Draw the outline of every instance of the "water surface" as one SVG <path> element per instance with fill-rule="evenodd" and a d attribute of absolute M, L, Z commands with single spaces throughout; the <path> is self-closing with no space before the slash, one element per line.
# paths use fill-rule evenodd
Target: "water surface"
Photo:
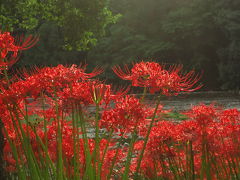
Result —
<path fill-rule="evenodd" d="M 238 108 L 236 109 L 240 110 L 240 94 L 229 92 L 215 92 L 210 91 L 212 92 L 195 92 L 187 94 L 181 94 L 177 96 L 171 97 L 162 97 L 161 103 L 164 107 L 164 109 L 172 109 L 178 111 L 183 111 L 189 109 L 193 106 L 202 103 L 209 105 L 212 104 L 212 103 L 225 109 Z M 153 104 L 156 98 L 156 96 L 152 95 L 147 95 L 146 98 L 146 103 L 151 104 Z"/>

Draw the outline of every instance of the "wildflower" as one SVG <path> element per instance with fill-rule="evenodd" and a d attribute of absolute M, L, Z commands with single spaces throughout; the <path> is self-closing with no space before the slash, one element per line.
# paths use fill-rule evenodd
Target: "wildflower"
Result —
<path fill-rule="evenodd" d="M 141 173 L 142 173 L 149 178 L 154 178 L 154 176 L 161 176 L 168 177 L 172 175 L 170 174 L 166 174 L 166 172 L 164 172 L 164 168 L 169 168 L 169 161 L 167 160 L 177 157 L 176 149 L 174 143 L 175 143 L 174 139 L 176 138 L 174 137 L 175 131 L 175 124 L 167 121 L 163 121 L 159 122 L 153 127 L 151 132 L 149 138 L 141 165 Z M 143 144 L 141 141 L 136 143 L 135 148 L 138 152 L 140 152 L 142 148 Z M 136 164 L 134 161 L 131 168 L 134 173 L 136 166 L 135 168 Z M 151 171 L 155 168 L 156 171 Z M 156 169 L 155 167 L 160 167 Z"/>
<path fill-rule="evenodd" d="M 203 104 L 199 104 L 201 105 L 193 106 L 191 110 L 185 113 L 186 115 L 195 121 L 201 126 L 207 126 L 209 124 L 213 123 L 217 117 L 218 113 L 217 108 L 215 108 L 213 104 L 209 105 L 210 106 Z"/>
<path fill-rule="evenodd" d="M 162 67 L 157 63 L 153 62 L 139 62 L 141 63 L 136 63 L 130 71 L 126 64 L 124 67 L 124 70 L 122 70 L 120 66 L 117 66 L 113 67 L 113 71 L 121 78 L 125 80 L 131 80 L 133 86 L 145 87 L 145 86 L 149 85 L 151 79 L 153 79 L 157 77 L 158 73 L 162 71 Z M 125 71 L 127 72 L 124 72 Z"/>
<path fill-rule="evenodd" d="M 61 88 L 74 82 L 78 82 L 86 80 L 95 76 L 102 72 L 102 70 L 100 69 L 96 69 L 91 73 L 85 73 L 85 67 L 75 65 L 69 66 L 71 67 L 66 67 L 62 65 L 59 65 L 55 67 L 45 67 L 40 69 L 36 69 L 35 72 L 31 73 L 32 74 L 25 73 L 25 77 L 23 77 L 27 80 L 37 81 L 39 83 L 44 87 L 49 86 L 51 90 L 54 86 L 56 89 Z"/>
<path fill-rule="evenodd" d="M 175 133 L 175 137 L 177 141 L 186 142 L 191 141 L 195 141 L 199 136 L 198 131 L 198 127 L 199 127 L 197 122 L 193 120 L 189 120 L 191 121 L 182 121 L 181 123 L 177 124 L 175 130 L 176 130 Z"/>
<path fill-rule="evenodd" d="M 34 72 L 29 73 L 25 71 L 23 72 L 23 76 L 20 78 L 16 78 L 18 81 L 12 84 L 9 88 L 10 89 L 16 89 L 19 91 L 18 94 L 25 95 L 34 96 L 32 97 L 36 98 L 42 93 L 46 94 L 53 97 L 57 94 L 54 93 L 62 92 L 64 88 L 69 88 L 75 83 L 86 81 L 102 72 L 102 69 L 98 68 L 94 69 L 91 73 L 86 73 L 85 71 L 85 67 L 81 66 L 73 65 L 69 67 L 66 67 L 62 65 L 57 65 L 59 66 L 53 67 L 35 68 Z"/>
<path fill-rule="evenodd" d="M 174 141 L 174 136 L 175 126 L 173 123 L 166 121 L 160 121 L 162 122 L 158 122 L 155 127 L 153 127 L 149 137 L 149 140 L 146 148 L 147 150 L 146 154 L 148 154 L 153 158 L 156 160 L 157 159 L 167 157 L 174 156 L 174 152 L 170 151 L 171 150 L 166 147 L 170 147 L 170 146 Z"/>
<path fill-rule="evenodd" d="M 220 120 L 223 124 L 228 125 L 232 125 L 239 126 L 240 124 L 240 110 L 239 112 L 236 108 L 234 109 L 229 109 L 222 112 L 221 113 L 219 116 L 220 118 Z"/>
<path fill-rule="evenodd" d="M 148 113 L 148 109 L 147 109 L 141 104 L 137 98 L 129 96 L 124 96 L 126 97 L 121 97 L 115 100 L 116 104 L 114 108 L 109 110 L 105 110 L 103 113 L 102 118 L 100 121 L 101 127 L 104 127 L 108 129 L 112 129 L 116 132 L 120 131 L 121 135 L 125 133 L 133 132 L 134 129 L 137 125 L 137 130 L 140 132 L 144 129 L 146 128 L 146 121 Z"/>
<path fill-rule="evenodd" d="M 182 65 L 177 65 L 171 66 L 167 69 L 163 66 L 157 63 L 153 62 L 141 62 L 135 64 L 131 70 L 125 65 L 123 70 L 118 66 L 114 66 L 113 70 L 119 77 L 125 80 L 131 80 L 133 86 L 144 87 L 149 88 L 150 93 L 160 92 L 161 94 L 169 96 L 173 95 L 177 95 L 181 92 L 191 92 L 197 90 L 203 86 L 199 85 L 196 85 L 200 78 L 200 76 L 196 74 L 193 70 L 187 73 L 182 73 Z"/>
<path fill-rule="evenodd" d="M 83 139 L 75 137 L 77 139 L 74 139 L 74 134 L 73 136 L 74 129 L 70 123 L 66 121 L 62 121 L 62 129 L 61 133 L 62 135 L 62 149 L 64 160 L 65 161 L 67 166 L 66 167 L 68 172 L 68 176 L 70 177 L 74 175 L 74 171 L 70 171 L 75 167 L 72 163 L 73 158 L 79 158 L 75 160 L 80 164 L 79 169 L 80 172 L 83 177 L 87 161 L 86 156 L 86 149 L 88 146 L 90 154 L 91 153 L 93 153 L 96 145 L 96 143 L 94 139 L 89 139 L 85 141 Z M 109 142 L 109 140 L 103 139 L 101 139 L 99 143 L 99 158 L 103 160 L 102 168 L 100 170 L 101 175 L 105 180 L 109 172 L 111 165 L 114 160 L 115 154 L 117 153 L 118 155 L 115 160 L 115 164 L 122 160 L 124 155 L 121 151 L 114 148 L 112 148 L 116 146 L 116 142 Z M 58 152 L 56 151 L 57 145 L 57 125 L 56 121 L 53 121 L 52 124 L 48 125 L 48 130 L 47 134 L 48 136 L 48 150 L 51 158 L 53 162 L 57 162 L 57 154 Z M 74 151 L 74 144 L 78 147 Z M 105 148 L 107 148 L 108 146 L 108 149 L 105 153 Z M 91 162 L 94 162 L 93 158 Z"/>
<path fill-rule="evenodd" d="M 64 109 L 71 109 L 76 105 L 86 105 L 93 104 L 90 91 L 90 82 L 75 82 L 70 86 L 65 88 L 61 91 L 58 91 L 57 93 L 57 97 L 62 101 L 61 103 Z"/>
<path fill-rule="evenodd" d="M 90 87 L 91 98 L 95 104 L 99 104 L 103 101 L 101 100 L 106 100 L 107 105 L 108 104 L 110 100 L 111 94 L 111 86 L 109 85 L 98 83 L 92 83 Z"/>
<path fill-rule="evenodd" d="M 15 38 L 9 33 L 11 32 L 4 32 L 0 31 L 0 69 L 6 69 L 14 64 L 18 59 L 18 55 L 19 51 L 25 50 L 30 48 L 34 46 L 37 42 L 38 41 L 38 37 L 36 35 L 35 37 L 31 35 L 26 38 L 21 37 Z M 12 52 L 12 54 L 8 56 L 9 51 L 10 52 Z"/>

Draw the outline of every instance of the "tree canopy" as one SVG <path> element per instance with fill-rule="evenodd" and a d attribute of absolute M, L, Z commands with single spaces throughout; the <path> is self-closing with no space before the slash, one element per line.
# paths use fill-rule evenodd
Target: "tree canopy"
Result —
<path fill-rule="evenodd" d="M 1 10 L 0 19 L 3 24 L 17 33 L 28 32 L 38 32 L 40 35 L 40 40 L 37 46 L 28 51 L 24 52 L 23 61 L 19 61 L 19 65 L 25 65 L 34 64 L 55 65 L 59 63 L 76 63 L 82 61 L 86 62 L 92 66 L 100 65 L 105 67 L 108 78 L 115 79 L 110 67 L 115 64 L 122 64 L 140 60 L 152 60 L 167 63 L 181 63 L 187 68 L 193 68 L 204 71 L 203 82 L 209 90 L 216 89 L 239 89 L 240 79 L 240 1 L 236 0 L 120 0 L 47 0 L 5 0 L 1 2 Z"/>
<path fill-rule="evenodd" d="M 8 30 L 16 32 L 23 32 L 31 30 L 37 31 L 44 23 L 51 22 L 55 24 L 59 27 L 60 32 L 64 38 L 64 42 L 65 48 L 71 50 L 71 49 L 84 50 L 89 49 L 90 46 L 96 44 L 97 39 L 104 34 L 104 29 L 109 23 L 113 23 L 117 17 L 112 15 L 111 11 L 108 8 L 108 0 L 67 0 L 69 1 L 61 0 L 5 0 L 1 2 L 1 8 L 0 21 L 3 27 L 8 28 Z"/>
<path fill-rule="evenodd" d="M 240 65 L 239 61 L 240 55 L 240 25 L 239 21 L 240 11 L 240 1 L 236 0 L 165 0 L 121 0 L 123 1 L 112 0 L 111 9 L 114 13 L 121 13 L 122 17 L 119 22 L 113 25 L 109 28 L 108 35 L 101 40 L 96 47 L 92 49 L 89 53 L 88 59 L 98 63 L 101 62 L 107 66 L 121 62 L 126 63 L 135 60 L 139 60 L 150 59 L 170 63 L 181 63 L 188 67 L 192 66 L 199 70 L 203 69 L 204 73 L 203 80 L 207 87 L 211 89 L 222 87 L 223 88 L 239 88 L 240 80 L 240 75 L 239 71 Z"/>

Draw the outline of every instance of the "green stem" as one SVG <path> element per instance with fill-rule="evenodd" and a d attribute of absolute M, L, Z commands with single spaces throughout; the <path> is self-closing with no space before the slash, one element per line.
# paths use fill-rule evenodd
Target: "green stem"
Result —
<path fill-rule="evenodd" d="M 85 163 L 85 170 L 82 179 L 86 179 L 91 180 L 95 179 L 94 169 L 92 165 L 92 159 L 93 159 L 92 155 L 90 151 L 89 142 L 88 140 L 86 126 L 83 112 L 80 105 L 78 112 L 79 110 L 77 117 L 79 121 L 77 122 L 79 122 L 82 134 L 83 146 L 85 159 L 86 159 L 84 163 Z"/>
<path fill-rule="evenodd" d="M 96 127 L 95 134 L 95 141 L 94 156 L 94 168 L 95 168 L 97 172 L 96 173 L 96 179 L 100 179 L 99 174 L 100 176 L 100 169 L 98 169 L 100 161 L 99 163 L 99 159 L 100 152 L 99 147 L 100 142 L 99 133 L 99 112 L 100 110 L 99 103 L 96 103 L 96 107 L 95 122 L 95 129 Z"/>
<path fill-rule="evenodd" d="M 57 169 L 56 175 L 57 173 L 57 179 L 59 180 L 63 180 L 64 178 L 63 164 L 63 160 L 62 143 L 62 129 L 63 125 L 60 119 L 59 110 L 59 105 L 57 101 L 57 97 L 56 90 L 54 87 L 54 95 L 55 107 L 57 124 L 56 130 L 57 134 L 56 133 L 57 143 L 57 166 L 56 171 Z"/>
<path fill-rule="evenodd" d="M 101 177 L 101 172 L 100 172 L 102 168 L 103 162 L 104 164 L 104 159 L 108 149 L 109 149 L 109 145 L 112 137 L 113 131 L 112 129 L 111 131 L 108 138 L 107 139 L 107 143 L 105 148 L 103 154 L 101 161 L 98 165 L 98 171 L 99 169 L 98 174 L 98 176 Z"/>
<path fill-rule="evenodd" d="M 130 145 L 128 152 L 127 158 L 125 166 L 125 170 L 123 176 L 122 175 L 122 180 L 127 180 L 128 178 L 129 170 L 131 162 L 132 156 L 134 149 L 134 144 L 137 138 L 136 128 L 135 128 L 132 139 L 131 140 L 129 147 Z"/>
<path fill-rule="evenodd" d="M 4 140 L 4 136 L 1 132 L 0 135 L 0 158 L 1 156 L 0 161 L 0 163 L 3 164 L 3 160 L 2 156 L 3 158 L 3 152 Z M 3 73 L 4 71 L 4 76 L 6 80 L 8 87 L 10 86 L 10 82 L 8 76 L 7 71 L 4 67 Z M 4 169 L 2 165 L 0 165 L 0 173 L 5 174 L 5 173 Z M 0 128 L 1 130 L 3 126 L 4 128 L 4 125 L 1 119 L 0 121 Z"/>
<path fill-rule="evenodd" d="M 194 180 L 195 179 L 195 175 L 194 162 L 194 155 L 193 150 L 192 141 L 189 141 L 189 145 L 190 155 L 190 164 L 191 178 L 192 179 Z"/>
<path fill-rule="evenodd" d="M 7 141 L 9 142 L 13 155 L 13 159 L 14 158 L 16 162 L 16 166 L 18 171 L 17 171 L 18 173 L 17 174 L 20 179 L 26 179 L 26 174 L 27 174 L 24 170 L 26 169 L 22 168 L 22 166 L 23 165 L 19 164 L 19 157 L 16 145 L 12 141 L 9 136 L 8 132 L 5 126 L 3 126 L 3 132 L 5 133 Z M 20 162 L 23 162 L 21 158 Z"/>
<path fill-rule="evenodd" d="M 141 103 L 143 103 L 147 92 L 147 87 L 144 87 L 143 94 L 140 100 Z"/>
<path fill-rule="evenodd" d="M 118 154 L 120 149 L 121 143 L 120 143 L 122 140 L 122 136 L 120 140 L 118 143 L 117 147 L 116 148 L 116 152 L 114 156 L 113 160 L 111 164 L 109 172 L 107 176 L 107 180 L 110 180 L 111 178 L 112 172 L 113 174 L 113 169 L 117 159 Z"/>
<path fill-rule="evenodd" d="M 76 110 L 75 109 L 73 104 L 72 106 L 73 110 L 72 115 L 73 134 L 73 144 L 74 154 L 73 158 L 74 170 L 74 179 L 80 179 L 79 168 L 80 170 L 80 165 L 78 161 L 79 157 L 79 132 L 77 122 L 78 118 L 77 116 L 77 112 L 73 112 L 76 111 L 77 111 L 78 108 L 76 108 Z"/>
<path fill-rule="evenodd" d="M 133 179 L 137 179 L 138 174 L 140 167 L 141 163 L 144 153 L 149 137 L 151 130 L 153 126 L 153 124 L 155 120 L 158 108 L 160 104 L 160 94 L 157 99 L 156 105 L 153 116 L 152 117 L 150 125 L 148 129 L 147 134 L 144 140 L 143 148 L 142 149 L 138 160 L 137 165 L 136 171 L 134 176 L 136 177 Z"/>
<path fill-rule="evenodd" d="M 8 87 L 10 86 L 10 82 L 7 71 L 4 67 L 3 73 L 4 71 L 4 76 L 7 83 Z"/>
<path fill-rule="evenodd" d="M 15 130 L 16 131 L 17 131 L 19 137 L 22 144 L 22 147 L 24 151 L 24 153 L 26 157 L 30 172 L 29 170 L 29 172 L 30 176 L 37 180 L 40 179 L 41 173 L 40 175 L 40 170 L 35 156 L 32 148 L 30 143 L 29 136 L 28 138 L 22 126 L 22 124 L 20 120 L 19 113 L 18 113 L 16 108 L 14 107 L 15 108 L 11 110 L 13 111 L 10 111 L 11 118 L 13 122 Z M 13 112 L 16 119 L 16 122 L 14 121 Z M 18 125 L 16 123 L 17 121 Z"/>

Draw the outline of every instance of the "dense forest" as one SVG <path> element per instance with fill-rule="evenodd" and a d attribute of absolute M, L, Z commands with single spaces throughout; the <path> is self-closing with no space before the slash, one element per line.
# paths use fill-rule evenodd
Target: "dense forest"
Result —
<path fill-rule="evenodd" d="M 1 3 L 1 10 L 0 19 L 5 28 L 8 28 L 15 33 L 36 33 L 40 35 L 40 40 L 37 46 L 25 52 L 15 67 L 38 65 L 51 65 L 53 66 L 57 64 L 86 63 L 91 67 L 97 66 L 103 66 L 106 70 L 105 77 L 112 81 L 117 77 L 111 72 L 111 67 L 116 64 L 122 64 L 134 62 L 142 60 L 150 60 L 165 63 L 182 63 L 186 69 L 193 68 L 200 72 L 204 71 L 202 80 L 206 90 L 239 90 L 240 86 L 240 0 L 110 0 L 90 0 L 86 1 L 80 0 L 73 0 L 69 1 L 59 0 L 51 0 L 41 1 L 29 0 L 11 1 L 7 0 Z"/>

